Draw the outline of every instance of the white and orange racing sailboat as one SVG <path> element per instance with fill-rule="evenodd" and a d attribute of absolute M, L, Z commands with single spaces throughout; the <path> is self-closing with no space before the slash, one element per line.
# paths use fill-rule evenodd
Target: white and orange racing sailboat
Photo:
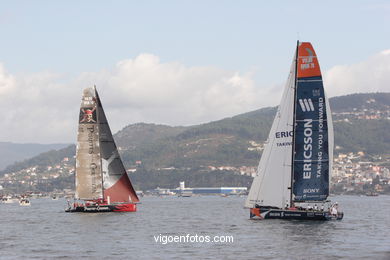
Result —
<path fill-rule="evenodd" d="M 338 206 L 332 205 L 328 198 L 333 156 L 333 129 L 328 100 L 325 94 L 321 73 L 317 57 L 310 42 L 298 42 L 297 47 L 286 86 L 264 150 L 246 202 L 245 207 L 250 209 L 250 218 L 269 219 L 327 220 L 343 218 L 343 213 L 337 211 Z"/>
<path fill-rule="evenodd" d="M 119 154 L 109 126 L 98 94 L 95 87 L 84 89 L 82 99 L 79 118 L 79 122 L 76 151 L 75 200 L 73 203 L 68 202 L 68 208 L 64 211 L 69 212 L 125 212 L 123 211 L 132 212 L 136 211 L 136 205 L 139 201 L 135 191 L 128 176 Z"/>

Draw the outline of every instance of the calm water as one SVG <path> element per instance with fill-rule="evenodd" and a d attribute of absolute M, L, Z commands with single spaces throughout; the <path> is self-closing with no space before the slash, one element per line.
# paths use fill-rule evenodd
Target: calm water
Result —
<path fill-rule="evenodd" d="M 0 204 L 1 227 L 0 232 L 0 259 L 78 259 L 82 258 L 95 259 L 273 259 L 390 259 L 390 196 L 368 197 L 344 196 L 332 199 L 340 203 L 345 213 L 344 220 L 335 222 L 304 222 L 275 220 L 257 221 L 249 220 L 247 210 L 242 209 L 245 198 L 233 197 L 204 196 L 187 198 L 167 197 L 163 198 L 151 197 L 144 197 L 137 213 L 70 214 L 62 212 L 66 201 L 62 200 L 55 201 L 48 199 L 32 200 L 32 207 L 21 207 L 17 204 Z M 165 235 L 195 235 L 212 237 L 222 235 L 234 236 L 234 243 L 169 243 L 165 245 L 155 242 L 154 236 Z"/>

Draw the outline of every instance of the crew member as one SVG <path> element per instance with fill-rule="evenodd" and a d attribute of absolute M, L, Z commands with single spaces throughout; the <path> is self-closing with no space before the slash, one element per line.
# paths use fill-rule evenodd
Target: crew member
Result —
<path fill-rule="evenodd" d="M 331 213 L 333 216 L 337 216 L 337 212 L 338 214 L 336 206 L 337 204 L 334 205 L 332 205 L 331 209 Z"/>

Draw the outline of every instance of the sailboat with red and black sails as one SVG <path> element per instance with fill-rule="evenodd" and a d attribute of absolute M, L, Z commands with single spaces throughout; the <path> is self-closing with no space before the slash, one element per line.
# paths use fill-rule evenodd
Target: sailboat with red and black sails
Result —
<path fill-rule="evenodd" d="M 125 169 L 119 154 L 104 112 L 96 87 L 84 89 L 82 99 L 80 110 L 76 152 L 75 195 L 75 201 L 72 203 L 68 202 L 68 208 L 64 211 L 69 212 L 132 212 L 136 211 L 139 200 Z"/>
<path fill-rule="evenodd" d="M 245 207 L 250 209 L 250 218 L 256 219 L 286 219 L 309 220 L 322 220 L 343 219 L 343 214 L 338 208 L 337 203 L 332 204 L 328 198 L 333 156 L 333 128 L 328 100 L 325 94 L 321 73 L 317 57 L 310 42 L 297 42 L 296 50 L 280 105 L 278 109 L 264 150 L 246 202 Z"/>

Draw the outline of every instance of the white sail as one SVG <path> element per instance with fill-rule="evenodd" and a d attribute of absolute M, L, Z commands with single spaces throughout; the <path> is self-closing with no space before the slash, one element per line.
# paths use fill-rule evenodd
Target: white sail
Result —
<path fill-rule="evenodd" d="M 294 96 L 295 74 L 295 58 L 294 58 L 279 108 L 277 112 L 264 150 L 258 167 L 257 174 L 253 181 L 249 194 L 245 203 L 245 207 L 252 208 L 256 205 L 283 207 L 290 203 L 291 170 L 293 122 Z"/>

